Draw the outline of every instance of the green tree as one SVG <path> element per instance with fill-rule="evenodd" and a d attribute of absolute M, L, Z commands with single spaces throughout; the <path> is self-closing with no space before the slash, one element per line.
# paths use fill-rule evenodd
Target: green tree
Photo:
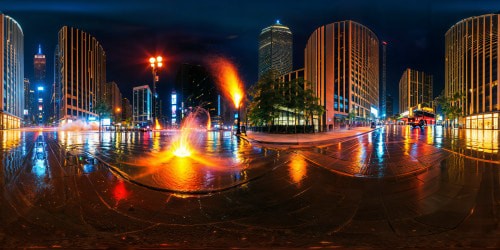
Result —
<path fill-rule="evenodd" d="M 314 117 L 323 114 L 324 108 L 319 103 L 312 90 L 306 88 L 307 84 L 303 78 L 299 78 L 291 81 L 285 82 L 279 81 L 273 72 L 265 75 L 254 85 L 248 91 L 250 97 L 248 107 L 248 117 L 254 125 L 261 126 L 267 126 L 269 133 L 274 125 L 274 121 L 282 114 L 286 114 L 287 124 L 285 128 L 285 132 L 291 132 L 289 128 L 290 120 L 290 116 L 294 116 L 294 134 L 297 130 L 298 122 L 303 118 L 308 125 L 310 121 L 314 128 Z M 304 123 L 304 131 L 306 125 Z"/>
<path fill-rule="evenodd" d="M 435 100 L 438 105 L 439 106 L 440 106 L 442 111 L 444 115 L 447 120 L 451 120 L 453 127 L 455 124 L 455 119 L 460 119 L 463 115 L 463 111 L 461 105 L 465 96 L 464 94 L 460 92 L 456 92 L 449 98 L 445 96 L 444 92 L 442 92 Z"/>
<path fill-rule="evenodd" d="M 111 108 L 109 104 L 102 100 L 99 100 L 94 108 L 94 112 L 99 115 L 99 132 L 101 132 L 102 122 L 102 118 L 107 115 L 110 115 L 111 111 Z"/>
<path fill-rule="evenodd" d="M 349 125 L 351 126 L 353 122 L 356 117 L 356 114 L 354 109 L 351 109 L 351 110 L 348 114 Z"/>
<path fill-rule="evenodd" d="M 280 82 L 275 78 L 276 73 L 270 72 L 270 73 L 263 75 L 256 84 L 249 89 L 250 101 L 248 115 L 253 124 L 260 126 L 268 126 L 268 132 L 274 124 L 274 120 L 279 116 L 279 104 L 284 103 L 283 96 L 280 92 L 283 90 L 280 86 Z"/>

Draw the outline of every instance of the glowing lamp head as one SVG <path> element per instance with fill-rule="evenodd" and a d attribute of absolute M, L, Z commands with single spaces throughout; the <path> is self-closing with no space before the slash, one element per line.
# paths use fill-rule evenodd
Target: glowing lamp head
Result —
<path fill-rule="evenodd" d="M 156 59 L 157 62 L 161 63 L 162 61 L 163 60 L 161 56 L 158 56 Z"/>
<path fill-rule="evenodd" d="M 152 56 L 149 60 L 149 61 L 151 64 L 152 66 L 155 62 L 157 60 L 153 57 Z"/>
<path fill-rule="evenodd" d="M 162 67 L 163 64 L 160 62 L 158 62 L 157 65 L 158 67 Z"/>
<path fill-rule="evenodd" d="M 241 104 L 242 97 L 241 93 L 235 93 L 233 96 L 233 101 L 235 105 L 236 109 L 237 107 L 238 109 Z"/>

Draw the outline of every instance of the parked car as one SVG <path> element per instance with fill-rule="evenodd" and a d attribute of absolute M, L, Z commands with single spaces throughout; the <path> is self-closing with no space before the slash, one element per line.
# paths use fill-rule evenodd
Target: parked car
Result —
<path fill-rule="evenodd" d="M 425 126 L 425 121 L 423 120 L 421 120 L 417 122 L 415 121 L 416 122 L 411 122 L 410 124 L 412 127 L 413 128 L 419 127 L 422 128 Z"/>

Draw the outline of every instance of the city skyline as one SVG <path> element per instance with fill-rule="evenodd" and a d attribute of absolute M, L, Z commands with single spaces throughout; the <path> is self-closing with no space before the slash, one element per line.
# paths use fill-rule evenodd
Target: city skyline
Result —
<path fill-rule="evenodd" d="M 117 81 L 126 97 L 131 97 L 133 87 L 146 83 L 149 79 L 147 60 L 148 56 L 157 52 L 164 53 L 167 59 L 164 75 L 158 87 L 162 99 L 166 99 L 174 82 L 174 76 L 180 63 L 195 63 L 200 61 L 201 57 L 218 54 L 230 57 L 239 65 L 246 86 L 253 84 L 257 79 L 258 36 L 262 28 L 279 19 L 294 31 L 294 70 L 303 67 L 303 52 L 307 38 L 317 27 L 341 20 L 353 20 L 369 27 L 381 40 L 388 42 L 387 57 L 387 93 L 397 97 L 396 89 L 401 73 L 409 67 L 431 73 L 435 76 L 434 95 L 439 94 L 444 87 L 444 34 L 453 25 L 463 19 L 472 16 L 496 12 L 500 9 L 500 4 L 492 1 L 485 1 L 480 4 L 472 1 L 461 1 L 434 3 L 430 1 L 416 1 L 401 3 L 394 1 L 378 1 L 374 3 L 366 1 L 356 1 L 348 3 L 322 1 L 294 4 L 293 8 L 271 8 L 258 12 L 259 3 L 232 4 L 225 1 L 206 3 L 191 3 L 153 4 L 149 2 L 136 3 L 108 1 L 104 4 L 93 1 L 66 3 L 59 1 L 49 1 L 41 4 L 29 1 L 22 3 L 0 3 L 0 11 L 12 16 L 18 20 L 26 33 L 25 57 L 33 57 L 38 44 L 42 44 L 50 53 L 56 45 L 57 31 L 64 25 L 73 25 L 95 36 L 102 44 L 108 55 L 108 81 Z M 149 15 L 167 14 L 168 18 L 145 18 Z M 27 78 L 32 78 L 30 64 L 25 69 Z M 50 78 L 54 65 L 48 65 L 47 71 Z M 272 2 L 269 7 L 283 6 L 278 2 Z M 177 13 L 179 9 L 186 10 L 182 13 Z M 49 52 L 46 57 L 53 57 Z"/>

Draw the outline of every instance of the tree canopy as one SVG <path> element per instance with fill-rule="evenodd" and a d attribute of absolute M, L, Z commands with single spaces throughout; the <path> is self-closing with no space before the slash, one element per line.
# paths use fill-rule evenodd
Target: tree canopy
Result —
<path fill-rule="evenodd" d="M 313 118 L 316 115 L 320 115 L 324 112 L 324 108 L 320 105 L 312 90 L 307 88 L 307 84 L 303 78 L 300 78 L 285 82 L 278 79 L 275 74 L 271 72 L 260 78 L 258 82 L 249 89 L 249 106 L 248 117 L 255 126 L 262 126 L 270 128 L 274 125 L 275 120 L 281 115 L 286 114 L 287 120 L 292 116 L 294 124 L 287 123 L 285 132 L 297 132 L 297 121 L 304 119 L 308 125 L 310 119 L 311 123 L 314 127 Z M 291 125 L 295 126 L 293 131 L 287 128 Z"/>

